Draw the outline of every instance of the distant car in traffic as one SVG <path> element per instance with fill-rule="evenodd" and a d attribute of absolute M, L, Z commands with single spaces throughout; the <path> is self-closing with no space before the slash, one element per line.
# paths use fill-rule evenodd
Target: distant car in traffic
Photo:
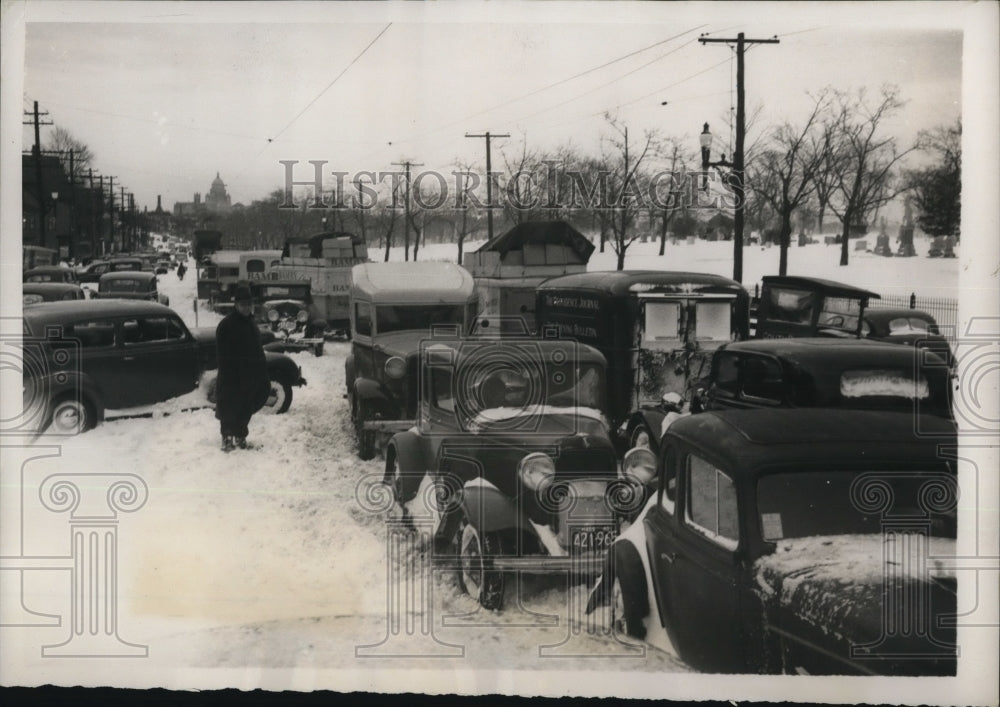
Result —
<path fill-rule="evenodd" d="M 168 296 L 158 292 L 156 275 L 153 273 L 130 271 L 107 273 L 101 276 L 96 297 L 100 299 L 138 299 L 147 300 L 165 305 L 169 304 Z"/>
<path fill-rule="evenodd" d="M 862 336 L 876 340 L 919 347 L 933 352 L 945 360 L 949 367 L 954 366 L 954 357 L 948 339 L 941 334 L 936 321 L 933 316 L 923 310 L 903 308 L 866 309 L 862 324 Z"/>
<path fill-rule="evenodd" d="M 601 609 L 616 634 L 637 637 L 674 653 L 698 671 L 728 673 L 956 675 L 956 581 L 954 570 L 957 486 L 956 464 L 937 450 L 958 443 L 954 422 L 942 418 L 884 411 L 780 409 L 710 412 L 679 419 L 665 432 L 656 468 L 657 488 L 637 520 L 614 541 L 602 577 L 592 592 L 587 612 Z"/>
<path fill-rule="evenodd" d="M 162 259 L 157 260 L 154 273 L 158 275 L 163 274 L 169 273 L 171 266 L 170 259 Z"/>
<path fill-rule="evenodd" d="M 22 305 L 31 305 L 46 302 L 82 300 L 87 299 L 85 291 L 78 285 L 64 282 L 27 282 L 22 285 Z"/>
<path fill-rule="evenodd" d="M 56 266 L 41 266 L 24 271 L 22 279 L 24 283 L 62 283 L 79 284 L 79 279 L 75 271 L 66 267 Z"/>
<path fill-rule="evenodd" d="M 82 302 L 62 302 L 23 308 L 24 335 L 37 355 L 37 365 L 24 367 L 24 414 L 39 432 L 47 429 L 56 434 L 74 434 L 91 428 L 105 418 L 108 411 L 121 411 L 157 403 L 188 393 L 198 388 L 204 373 L 218 368 L 214 326 L 190 330 L 172 309 L 152 302 L 114 299 Z M 290 358 L 280 353 L 265 352 L 272 390 L 264 412 L 284 413 L 292 402 L 292 387 L 305 384 L 301 371 Z M 212 402 L 211 380 L 205 381 L 206 405 Z"/>

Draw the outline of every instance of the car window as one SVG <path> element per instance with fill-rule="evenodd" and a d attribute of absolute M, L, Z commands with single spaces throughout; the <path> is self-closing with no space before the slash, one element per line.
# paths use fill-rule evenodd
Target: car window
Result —
<path fill-rule="evenodd" d="M 747 355 L 740 364 L 741 374 L 741 396 L 771 403 L 780 403 L 784 396 L 784 388 L 781 367 L 777 360 L 763 356 Z"/>
<path fill-rule="evenodd" d="M 54 349 L 73 345 L 66 340 L 77 339 L 81 348 L 95 348 L 110 347 L 114 345 L 114 323 L 110 321 L 94 320 L 96 321 L 79 322 L 63 326 L 63 334 L 61 338 L 50 338 L 50 344 Z"/>
<path fill-rule="evenodd" d="M 780 288 L 770 288 L 769 293 L 769 299 L 767 313 L 767 318 L 773 320 L 804 324 L 811 323 L 814 295 L 810 292 L 801 290 Z"/>
<path fill-rule="evenodd" d="M 645 323 L 643 338 L 645 342 L 668 341 L 674 341 L 680 338 L 680 325 L 681 308 L 679 302 L 659 302 L 647 301 L 645 305 Z"/>
<path fill-rule="evenodd" d="M 708 462 L 691 453 L 688 457 L 687 476 L 687 491 L 685 520 L 692 529 L 719 545 L 730 550 L 735 550 L 738 543 L 738 511 L 735 487 L 732 480 L 728 476 Z"/>
<path fill-rule="evenodd" d="M 853 331 L 857 329 L 860 312 L 860 300 L 851 298 L 825 297 L 818 321 L 818 326 L 829 327 Z"/>
<path fill-rule="evenodd" d="M 716 392 L 721 393 L 728 396 L 735 397 L 738 391 L 738 354 L 723 351 L 718 353 L 716 358 L 715 385 Z"/>
<path fill-rule="evenodd" d="M 44 301 L 43 295 L 31 293 L 27 293 L 23 295 L 22 300 L 23 305 L 27 305 L 36 304 Z"/>
<path fill-rule="evenodd" d="M 696 318 L 695 327 L 697 341 L 704 341 L 724 342 L 729 340 L 731 335 L 730 317 L 731 307 L 728 302 L 697 302 L 696 307 Z"/>
<path fill-rule="evenodd" d="M 889 335 L 922 334 L 926 334 L 929 330 L 928 322 L 924 320 L 913 317 L 900 317 L 889 320 Z"/>
<path fill-rule="evenodd" d="M 107 280 L 100 284 L 103 291 L 130 293 L 143 291 L 144 289 L 142 280 L 131 278 L 119 278 L 112 280 Z"/>
<path fill-rule="evenodd" d="M 915 376 L 913 370 L 869 369 L 844 370 L 840 378 L 840 394 L 846 398 L 875 397 L 901 398 L 908 401 L 916 399 L 923 400 L 930 397 L 929 385 L 925 377 L 918 372 Z"/>
<path fill-rule="evenodd" d="M 370 303 L 364 302 L 359 302 L 355 304 L 355 333 L 366 336 L 370 336 L 372 329 L 372 308 Z"/>
<path fill-rule="evenodd" d="M 431 401 L 432 405 L 440 409 L 450 412 L 455 412 L 455 404 L 454 395 L 452 387 L 452 374 L 450 369 L 434 367 L 430 370 L 431 376 Z"/>
<path fill-rule="evenodd" d="M 170 341 L 177 341 L 184 338 L 184 330 L 178 321 L 171 317 L 142 317 L 129 319 L 123 322 L 122 329 L 123 342 L 127 345 L 131 345 L 151 343 L 160 343 Z"/>

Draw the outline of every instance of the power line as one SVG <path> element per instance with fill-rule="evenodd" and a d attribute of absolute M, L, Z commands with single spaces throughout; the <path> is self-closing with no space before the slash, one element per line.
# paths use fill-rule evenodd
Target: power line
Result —
<path fill-rule="evenodd" d="M 293 124 L 327 92 L 354 64 L 358 62 L 361 58 L 385 33 L 392 26 L 391 22 L 386 25 L 344 69 L 313 99 L 286 125 L 273 137 L 268 139 L 268 143 L 272 143 Z"/>

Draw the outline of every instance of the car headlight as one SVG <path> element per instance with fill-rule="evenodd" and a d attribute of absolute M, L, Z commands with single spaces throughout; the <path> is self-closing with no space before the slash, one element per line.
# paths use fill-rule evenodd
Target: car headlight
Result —
<path fill-rule="evenodd" d="M 404 359 L 397 356 L 393 356 L 386 360 L 384 367 L 386 375 L 394 379 L 399 379 L 404 377 L 406 373 L 406 364 Z"/>
<path fill-rule="evenodd" d="M 651 450 L 645 447 L 635 447 L 626 453 L 623 460 L 623 471 L 626 476 L 633 478 L 643 485 L 647 484 L 655 477 L 656 471 L 656 457 Z"/>
<path fill-rule="evenodd" d="M 301 323 L 305 323 L 308 318 L 308 312 L 305 310 L 300 310 L 296 316 L 296 320 Z"/>
<path fill-rule="evenodd" d="M 518 464 L 518 475 L 524 485 L 532 490 L 536 490 L 555 475 L 555 465 L 553 459 L 546 454 L 539 452 L 526 455 Z"/>
<path fill-rule="evenodd" d="M 279 312 L 274 309 L 270 309 L 267 313 L 267 319 L 271 322 L 276 322 L 279 318 Z"/>

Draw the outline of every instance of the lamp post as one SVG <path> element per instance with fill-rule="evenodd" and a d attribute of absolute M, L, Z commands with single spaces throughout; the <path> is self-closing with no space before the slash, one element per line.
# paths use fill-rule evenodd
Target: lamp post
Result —
<path fill-rule="evenodd" d="M 732 168 L 733 164 L 725 159 L 725 154 L 722 154 L 720 160 L 715 162 L 710 162 L 710 152 L 714 137 L 709 129 L 709 125 L 707 122 L 703 124 L 703 130 L 699 136 L 701 150 L 703 177 L 703 190 L 707 190 L 707 172 L 710 167 L 719 167 Z"/>

